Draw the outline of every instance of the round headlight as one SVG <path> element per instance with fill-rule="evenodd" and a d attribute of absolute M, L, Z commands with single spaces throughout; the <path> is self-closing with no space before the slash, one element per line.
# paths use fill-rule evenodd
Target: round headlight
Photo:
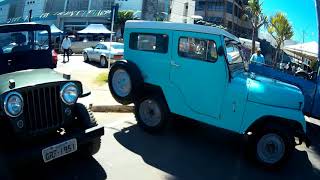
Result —
<path fill-rule="evenodd" d="M 69 105 L 70 105 L 74 104 L 77 101 L 79 93 L 78 91 L 78 87 L 73 83 L 71 82 L 66 84 L 62 87 L 62 88 L 60 92 L 61 100 L 62 98 L 63 102 Z"/>
<path fill-rule="evenodd" d="M 21 95 L 17 92 L 11 92 L 5 97 L 4 104 L 4 108 L 7 115 L 11 117 L 18 117 L 23 111 L 23 99 Z"/>

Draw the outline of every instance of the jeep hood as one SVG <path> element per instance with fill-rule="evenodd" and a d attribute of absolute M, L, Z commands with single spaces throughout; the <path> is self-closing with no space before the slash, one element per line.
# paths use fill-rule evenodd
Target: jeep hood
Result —
<path fill-rule="evenodd" d="M 273 106 L 285 108 L 298 109 L 302 109 L 304 102 L 304 97 L 301 91 L 298 87 L 273 79 L 260 76 L 256 76 L 255 78 L 247 78 L 248 96 L 248 101 Z"/>
<path fill-rule="evenodd" d="M 39 84 L 50 83 L 48 82 L 65 81 L 63 75 L 51 69 L 32 69 L 28 70 L 18 71 L 14 72 L 0 75 L 0 92 L 1 94 L 5 92 L 10 90 L 9 85 L 9 80 L 12 80 L 11 79 L 15 81 L 15 88 L 13 89 L 16 89 L 29 86 L 33 86 Z"/>

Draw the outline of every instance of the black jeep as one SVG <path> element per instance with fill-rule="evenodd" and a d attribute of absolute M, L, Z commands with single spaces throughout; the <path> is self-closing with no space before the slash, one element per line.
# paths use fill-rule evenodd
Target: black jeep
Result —
<path fill-rule="evenodd" d="M 0 143 L 0 151 L 7 157 L 14 158 L 15 162 L 21 160 L 33 160 L 38 159 L 45 163 L 65 155 L 78 151 L 82 151 L 89 155 L 97 153 L 100 147 L 100 139 L 104 132 L 104 128 L 98 126 L 91 112 L 83 104 L 77 103 L 78 98 L 84 97 L 90 94 L 84 92 L 81 82 L 70 80 L 70 75 L 65 74 L 61 74 L 53 70 L 56 65 L 52 57 L 52 50 L 50 28 L 49 26 L 32 23 L 22 23 L 24 24 L 0 25 Z"/>

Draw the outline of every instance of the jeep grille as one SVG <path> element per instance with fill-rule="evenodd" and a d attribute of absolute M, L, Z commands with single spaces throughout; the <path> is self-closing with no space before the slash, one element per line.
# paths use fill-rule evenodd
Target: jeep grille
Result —
<path fill-rule="evenodd" d="M 62 106 L 62 102 L 60 96 L 60 84 L 50 84 L 42 87 L 37 86 L 29 88 L 23 93 L 23 97 L 25 102 L 24 114 L 25 122 L 25 126 L 26 130 L 30 133 L 34 133 L 45 130 L 59 127 L 63 122 Z"/>

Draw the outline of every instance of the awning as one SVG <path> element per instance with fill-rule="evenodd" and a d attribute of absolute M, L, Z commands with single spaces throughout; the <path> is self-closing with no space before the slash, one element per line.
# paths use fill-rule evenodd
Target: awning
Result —
<path fill-rule="evenodd" d="M 92 24 L 88 25 L 85 29 L 78 31 L 79 34 L 110 34 L 115 32 L 112 32 L 106 28 L 103 24 Z"/>
<path fill-rule="evenodd" d="M 286 46 L 282 49 L 286 52 L 288 52 L 300 57 L 312 60 L 317 60 L 318 58 L 318 43 L 314 41 L 312 42 L 305 43 L 293 45 L 291 45 Z"/>
<path fill-rule="evenodd" d="M 63 31 L 58 28 L 53 24 L 50 26 L 51 34 L 56 34 L 54 35 L 59 34 L 63 34 Z M 39 33 L 41 34 L 47 34 L 47 31 L 43 31 L 41 32 Z"/>
<path fill-rule="evenodd" d="M 252 48 L 252 40 L 239 37 L 239 39 L 242 45 L 247 48 L 250 49 Z M 255 46 L 256 48 L 260 48 L 260 42 L 256 41 L 255 42 Z"/>

